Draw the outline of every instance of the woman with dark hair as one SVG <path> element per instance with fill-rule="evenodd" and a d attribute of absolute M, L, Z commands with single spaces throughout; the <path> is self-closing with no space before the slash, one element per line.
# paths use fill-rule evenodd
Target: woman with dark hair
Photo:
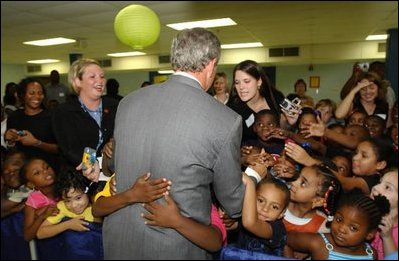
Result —
<path fill-rule="evenodd" d="M 52 115 L 51 111 L 45 109 L 43 103 L 45 96 L 45 89 L 42 84 L 37 79 L 28 77 L 22 80 L 18 85 L 17 89 L 18 95 L 24 104 L 24 109 L 20 109 L 12 113 L 7 120 L 7 130 L 4 135 L 8 148 L 16 147 L 20 151 L 24 152 L 29 157 L 40 157 L 46 160 L 54 168 L 56 168 L 58 156 L 58 146 L 55 140 L 51 122 Z"/>
<path fill-rule="evenodd" d="M 372 72 L 368 72 L 363 75 L 361 79 L 342 101 L 336 110 L 335 115 L 337 119 L 342 119 L 348 117 L 352 111 L 361 111 L 366 112 L 367 115 L 377 115 L 387 121 L 389 109 L 388 104 L 385 98 L 385 92 L 383 86 L 382 86 L 380 77 L 376 74 Z"/>
<path fill-rule="evenodd" d="M 235 66 L 233 73 L 232 95 L 227 105 L 243 117 L 243 129 L 242 142 L 252 139 L 256 139 L 257 137 L 253 130 L 252 126 L 254 123 L 255 119 L 254 115 L 261 110 L 266 109 L 271 110 L 280 117 L 280 113 L 281 113 L 279 105 L 284 99 L 284 95 L 274 87 L 261 66 L 257 62 L 250 60 L 246 60 Z"/>
<path fill-rule="evenodd" d="M 314 101 L 312 97 L 307 95 L 306 94 L 307 89 L 307 85 L 304 79 L 299 79 L 295 82 L 294 86 L 294 90 L 301 100 L 301 105 L 304 107 L 309 107 L 313 108 L 314 106 Z"/>
<path fill-rule="evenodd" d="M 5 94 L 3 98 L 3 102 L 5 111 L 7 117 L 15 110 L 23 108 L 21 103 L 22 103 L 17 94 L 17 84 L 13 82 L 10 82 L 6 84 L 5 89 Z"/>

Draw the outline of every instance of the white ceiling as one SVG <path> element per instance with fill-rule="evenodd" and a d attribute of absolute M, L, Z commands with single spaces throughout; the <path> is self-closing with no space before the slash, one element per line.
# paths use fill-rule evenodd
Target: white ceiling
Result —
<path fill-rule="evenodd" d="M 51 58 L 67 61 L 70 53 L 83 53 L 85 57 L 104 58 L 107 53 L 116 52 L 133 51 L 130 47 L 119 42 L 113 31 L 114 18 L 121 9 L 131 4 L 142 4 L 148 6 L 159 16 L 161 24 L 161 33 L 157 42 L 143 51 L 149 54 L 169 55 L 171 39 L 176 32 L 165 24 L 197 20 L 230 17 L 239 24 L 234 26 L 209 29 L 217 34 L 223 44 L 260 41 L 267 47 L 282 47 L 315 44 L 362 42 L 368 34 L 384 34 L 389 28 L 398 28 L 398 1 L 235 1 L 94 1 L 1 1 L 1 63 L 25 64 L 27 60 Z M 21 42 L 48 38 L 63 37 L 81 39 L 77 44 L 70 44 L 47 47 L 38 47 L 25 45 Z"/>

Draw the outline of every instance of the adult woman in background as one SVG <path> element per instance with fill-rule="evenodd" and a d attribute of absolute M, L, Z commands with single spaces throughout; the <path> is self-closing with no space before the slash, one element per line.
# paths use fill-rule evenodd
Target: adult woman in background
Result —
<path fill-rule="evenodd" d="M 59 106 L 54 113 L 53 122 L 53 126 L 56 138 L 58 142 L 62 156 L 67 163 L 75 167 L 81 163 L 84 147 L 91 147 L 97 151 L 97 156 L 100 157 L 104 145 L 109 141 L 113 134 L 115 117 L 117 108 L 117 102 L 113 99 L 102 96 L 106 82 L 103 71 L 98 62 L 92 59 L 81 59 L 74 62 L 71 66 L 69 72 L 68 79 L 77 97 Z"/>
<path fill-rule="evenodd" d="M 225 73 L 223 72 L 219 72 L 217 73 L 216 73 L 212 86 L 212 88 L 214 95 L 215 98 L 222 103 L 226 105 L 229 100 L 229 91 L 227 77 Z"/>
<path fill-rule="evenodd" d="M 231 95 L 228 106 L 242 116 L 243 122 L 243 129 L 242 142 L 252 139 L 256 139 L 256 135 L 253 130 L 252 126 L 255 119 L 254 114 L 263 109 L 269 109 L 280 116 L 280 109 L 279 104 L 284 100 L 284 96 L 280 91 L 276 90 L 260 65 L 254 61 L 250 60 L 246 60 L 235 66 L 233 73 L 233 89 L 238 96 Z"/>
<path fill-rule="evenodd" d="M 51 122 L 52 114 L 50 110 L 44 109 L 43 102 L 45 95 L 45 90 L 42 84 L 37 79 L 28 77 L 22 80 L 19 84 L 17 88 L 19 98 L 23 101 L 24 109 L 19 109 L 10 114 L 7 120 L 7 130 L 5 133 L 5 138 L 8 148 L 12 148 L 14 147 L 18 150 L 24 152 L 27 157 L 40 157 L 47 161 L 51 166 L 57 169 L 58 161 L 58 146 L 52 129 Z"/>
<path fill-rule="evenodd" d="M 372 72 L 369 72 L 362 75 L 361 79 L 342 101 L 336 110 L 335 115 L 337 119 L 343 119 L 347 117 L 354 111 L 361 111 L 366 112 L 367 115 L 378 115 L 386 121 L 388 117 L 389 108 L 387 103 L 385 99 L 385 91 L 381 84 L 380 77 L 376 74 Z"/>

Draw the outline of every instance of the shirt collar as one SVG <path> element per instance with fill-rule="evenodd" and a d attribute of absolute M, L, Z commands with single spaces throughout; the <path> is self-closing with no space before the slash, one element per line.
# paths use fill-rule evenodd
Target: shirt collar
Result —
<path fill-rule="evenodd" d="M 174 75 L 179 75 L 187 77 L 192 79 L 199 83 L 200 86 L 202 86 L 198 79 L 196 78 L 192 75 L 186 72 L 178 71 L 179 72 L 175 72 Z"/>

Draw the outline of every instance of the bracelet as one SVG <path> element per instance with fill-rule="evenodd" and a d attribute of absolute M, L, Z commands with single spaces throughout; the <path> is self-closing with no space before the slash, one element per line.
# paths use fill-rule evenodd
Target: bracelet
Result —
<path fill-rule="evenodd" d="M 253 169 L 249 167 L 247 167 L 245 171 L 245 175 L 246 173 L 247 175 L 255 178 L 258 184 L 261 181 L 262 177 Z"/>
<path fill-rule="evenodd" d="M 40 140 L 38 140 L 38 143 L 34 146 L 39 147 L 42 143 L 42 141 Z"/>

